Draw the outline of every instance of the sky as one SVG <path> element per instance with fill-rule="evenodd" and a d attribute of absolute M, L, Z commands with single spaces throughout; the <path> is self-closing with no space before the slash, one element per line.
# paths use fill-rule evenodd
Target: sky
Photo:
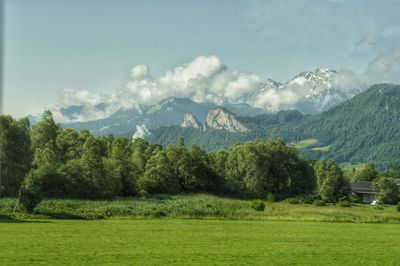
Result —
<path fill-rule="evenodd" d="M 264 80 L 268 78 L 284 82 L 302 71 L 315 69 L 320 66 L 339 70 L 344 69 L 374 77 L 376 68 L 393 71 L 393 65 L 388 66 L 386 62 L 399 62 L 400 24 L 400 0 L 264 0 L 217 0 L 145 0 L 141 1 L 129 0 L 5 0 L 4 16 L 3 93 L 3 112 L 19 117 L 39 112 L 65 102 L 65 92 L 78 91 L 80 96 L 96 100 L 97 95 L 107 95 L 136 81 L 137 77 L 132 71 L 136 68 L 140 77 L 157 77 L 162 81 L 188 71 L 178 71 L 180 66 L 192 66 L 191 70 L 205 61 L 205 72 L 228 67 L 232 70 L 225 76 L 234 77 L 239 83 L 244 74 L 246 82 L 257 79 Z"/>

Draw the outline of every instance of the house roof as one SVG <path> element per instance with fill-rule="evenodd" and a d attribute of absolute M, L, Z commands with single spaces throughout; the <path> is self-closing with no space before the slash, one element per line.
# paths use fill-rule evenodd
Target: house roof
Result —
<path fill-rule="evenodd" d="M 352 192 L 363 193 L 375 193 L 372 187 L 372 182 L 366 181 L 358 181 L 360 182 L 356 182 L 352 184 L 351 183 L 351 188 Z"/>

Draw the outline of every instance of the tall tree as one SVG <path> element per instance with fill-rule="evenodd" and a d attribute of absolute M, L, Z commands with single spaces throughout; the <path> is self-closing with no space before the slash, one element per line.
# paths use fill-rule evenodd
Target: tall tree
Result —
<path fill-rule="evenodd" d="M 164 151 L 160 151 L 150 158 L 146 166 L 144 174 L 137 179 L 137 186 L 141 194 L 148 194 L 167 193 L 171 194 L 180 192 L 180 187 L 178 179 L 174 175 L 171 163 L 168 159 Z"/>
<path fill-rule="evenodd" d="M 55 124 L 51 111 L 47 110 L 44 113 L 40 122 L 32 127 L 31 136 L 32 143 L 32 147 L 34 152 L 34 165 L 39 166 L 47 164 L 55 164 L 59 163 L 58 152 L 56 142 L 57 135 L 60 129 L 59 125 Z M 47 152 L 43 151 L 47 150 Z"/>
<path fill-rule="evenodd" d="M 29 176 L 32 180 L 30 181 L 36 186 L 40 188 L 45 196 L 61 196 L 65 194 L 64 188 L 65 180 L 58 174 L 57 170 L 61 163 L 61 156 L 56 144 L 57 140 L 57 136 L 61 129 L 59 125 L 56 124 L 50 111 L 45 111 L 40 122 L 32 127 L 31 134 L 32 147 L 34 155 L 33 167 Z"/>
<path fill-rule="evenodd" d="M 262 198 L 266 197 L 269 192 L 280 197 L 294 196 L 312 192 L 314 188 L 315 180 L 311 169 L 307 162 L 299 158 L 296 150 L 292 147 L 287 146 L 282 140 L 264 142 L 260 141 L 255 141 L 244 144 L 235 145 L 229 152 L 226 164 L 226 179 L 228 187 L 232 192 L 241 196 Z"/>
<path fill-rule="evenodd" d="M 344 179 L 343 172 L 339 166 L 334 161 L 330 160 L 319 160 L 314 166 L 315 173 L 317 178 L 317 191 L 319 196 L 323 199 L 330 202 L 337 202 L 340 197 L 349 195 L 350 190 L 348 182 Z"/>
<path fill-rule="evenodd" d="M 224 177 L 226 174 L 225 169 L 226 171 L 226 162 L 228 157 L 228 153 L 224 150 L 222 149 L 217 150 L 219 151 L 214 152 L 210 152 L 208 155 L 210 160 L 210 164 L 215 173 L 217 173 L 219 176 Z"/>
<path fill-rule="evenodd" d="M 313 171 L 308 162 L 299 157 L 297 149 L 291 146 L 289 146 L 281 139 L 274 140 L 276 141 L 270 140 L 265 143 L 258 142 L 257 146 L 265 158 L 265 160 L 269 160 L 270 178 L 274 185 L 267 190 L 277 195 L 282 197 L 295 196 L 301 194 L 312 193 L 315 188 L 315 178 Z"/>
<path fill-rule="evenodd" d="M 206 181 L 207 170 L 204 163 L 204 155 L 197 146 L 192 148 L 190 152 L 185 146 L 183 138 L 179 138 L 177 145 L 169 145 L 166 151 L 167 156 L 171 164 L 175 176 L 178 178 L 182 191 L 189 192 L 193 192 L 204 191 L 207 186 Z"/>
<path fill-rule="evenodd" d="M 144 173 L 147 162 L 150 158 L 152 155 L 152 148 L 150 144 L 146 141 L 143 139 L 139 138 L 134 140 L 132 148 L 131 162 L 134 164 L 137 170 L 139 175 L 141 175 Z"/>
<path fill-rule="evenodd" d="M 81 140 L 79 138 L 79 134 L 77 131 L 68 128 L 68 129 L 59 130 L 59 133 L 57 134 L 56 143 L 56 147 L 58 151 L 60 154 L 60 160 L 64 163 L 69 160 L 79 159 L 81 157 L 82 153 L 83 144 Z"/>
<path fill-rule="evenodd" d="M 360 172 L 356 174 L 356 180 L 359 181 L 372 181 L 377 178 L 379 177 L 379 175 L 378 171 L 377 171 L 374 163 L 370 162 L 365 166 L 365 168 L 360 171 Z"/>
<path fill-rule="evenodd" d="M 226 164 L 226 179 L 229 190 L 234 194 L 246 197 L 265 197 L 267 193 L 266 188 L 269 176 L 268 161 L 263 159 L 260 153 L 255 148 L 251 142 L 243 145 L 235 145 L 229 153 Z"/>
<path fill-rule="evenodd" d="M 114 167 L 121 179 L 122 184 L 122 188 L 121 192 L 123 196 L 131 196 L 136 193 L 135 184 L 138 177 L 138 170 L 130 159 L 132 152 L 132 143 L 128 138 L 118 137 L 113 140 L 111 145 L 108 163 L 111 166 L 107 168 Z"/>
<path fill-rule="evenodd" d="M 122 184 L 121 183 L 121 179 L 119 174 L 113 167 L 107 168 L 108 164 L 105 167 L 104 159 L 101 155 L 101 143 L 92 136 L 91 136 L 86 139 L 83 147 L 83 151 L 81 161 L 82 171 L 81 175 L 84 183 L 86 186 L 87 190 L 84 196 L 90 198 L 107 198 L 115 196 L 120 192 Z"/>
<path fill-rule="evenodd" d="M 9 116 L 0 116 L 0 196 L 16 196 L 23 180 L 28 171 L 31 169 L 32 157 L 30 137 L 30 129 L 29 120 L 25 118 L 17 121 Z"/>
<path fill-rule="evenodd" d="M 382 203 L 393 204 L 397 203 L 400 197 L 399 192 L 399 188 L 394 178 L 386 177 L 380 177 L 373 182 L 373 186 L 377 193 L 376 198 Z"/>

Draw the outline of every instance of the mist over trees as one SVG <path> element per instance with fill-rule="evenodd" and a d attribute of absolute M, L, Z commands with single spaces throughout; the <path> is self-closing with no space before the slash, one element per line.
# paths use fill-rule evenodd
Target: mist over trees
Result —
<path fill-rule="evenodd" d="M 1 166 L 0 195 L 10 197 L 18 196 L 27 201 L 27 205 L 40 200 L 41 196 L 52 197 L 90 199 L 107 199 L 117 197 L 131 197 L 156 194 L 207 193 L 245 198 L 254 198 L 265 199 L 269 197 L 281 199 L 306 195 L 311 195 L 329 202 L 336 202 L 340 197 L 350 195 L 349 184 L 340 168 L 334 161 L 326 160 L 309 161 L 301 157 L 293 146 L 288 145 L 281 139 L 263 141 L 257 140 L 241 144 L 237 143 L 228 150 L 220 150 L 207 153 L 195 145 L 187 147 L 181 137 L 176 143 L 164 148 L 141 139 L 132 140 L 125 137 L 103 136 L 95 137 L 87 129 L 80 132 L 68 128 L 64 129 L 55 123 L 51 112 L 46 111 L 39 123 L 31 127 L 27 119 L 16 120 L 9 116 L 0 116 L 0 160 Z M 395 193 L 392 188 L 393 180 L 378 180 L 375 186 L 383 192 L 379 195 L 385 202 L 389 202 L 388 197 Z M 376 179 L 378 175 L 373 165 L 369 166 L 359 174 L 358 180 L 367 180 Z M 387 173 L 394 176 L 399 172 L 395 169 Z"/>

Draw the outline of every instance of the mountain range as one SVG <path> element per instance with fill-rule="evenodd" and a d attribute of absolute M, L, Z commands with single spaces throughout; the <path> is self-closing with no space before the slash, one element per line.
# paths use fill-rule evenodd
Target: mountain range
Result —
<path fill-rule="evenodd" d="M 207 150 L 213 150 L 230 147 L 239 141 L 243 142 L 256 139 L 282 138 L 286 141 L 294 144 L 309 141 L 306 147 L 301 148 L 301 153 L 310 158 L 329 158 L 341 162 L 363 162 L 374 161 L 380 169 L 395 165 L 400 164 L 400 86 L 385 84 L 379 84 L 371 87 L 363 93 L 357 95 L 352 98 L 325 112 L 314 115 L 305 115 L 295 110 L 281 111 L 277 113 L 263 114 L 252 117 L 241 117 L 230 114 L 230 121 L 224 122 L 228 124 L 239 124 L 247 130 L 222 130 L 221 119 L 218 128 L 214 127 L 207 120 L 203 127 L 195 128 L 177 126 L 161 127 L 150 131 L 146 138 L 151 142 L 166 145 L 175 142 L 178 137 L 183 137 L 188 145 L 195 144 Z M 209 113 L 212 117 L 213 109 Z"/>
<path fill-rule="evenodd" d="M 115 134 L 136 138 L 145 138 L 151 142 L 166 145 L 175 142 L 179 137 L 183 137 L 188 145 L 196 144 L 207 150 L 214 150 L 231 146 L 238 141 L 242 142 L 255 139 L 281 138 L 292 144 L 307 142 L 306 148 L 302 147 L 301 152 L 309 158 L 330 158 L 340 162 L 362 162 L 375 161 L 381 169 L 400 163 L 400 150 L 398 146 L 400 130 L 399 122 L 400 114 L 400 87 L 388 84 L 375 85 L 367 89 L 361 88 L 340 88 L 335 80 L 337 71 L 319 68 L 311 72 L 302 72 L 286 83 L 281 83 L 269 80 L 262 83 L 259 90 L 248 96 L 247 101 L 232 103 L 196 102 L 189 98 L 169 97 L 154 104 L 142 104 L 128 109 L 122 108 L 105 118 L 90 121 L 62 123 L 62 127 L 69 127 L 77 130 L 88 129 L 95 135 Z M 299 96 L 293 104 L 280 105 L 277 109 L 259 108 L 256 103 L 257 97 L 267 91 L 290 92 L 296 91 Z M 59 109 L 65 117 L 78 117 L 86 106 L 66 106 Z M 94 106 L 100 110 L 107 108 L 107 103 Z M 33 122 L 38 117 L 30 117 Z"/>
<path fill-rule="evenodd" d="M 96 135 L 114 134 L 115 135 L 125 135 L 136 129 L 154 129 L 161 126 L 180 125 L 185 114 L 189 113 L 194 115 L 201 123 L 205 122 L 209 110 L 218 107 L 215 103 L 197 103 L 190 99 L 186 98 L 169 97 L 153 105 L 142 105 L 136 108 L 126 109 L 121 109 L 107 118 L 84 122 L 65 123 L 63 126 L 73 128 L 77 130 L 81 130 L 86 128 Z M 252 107 L 246 104 L 227 104 L 223 107 L 236 114 L 243 116 L 253 116 L 265 113 L 262 109 Z"/>
<path fill-rule="evenodd" d="M 143 128 L 152 129 L 162 126 L 180 125 L 183 117 L 187 112 L 193 114 L 201 123 L 205 122 L 208 110 L 217 107 L 222 107 L 239 116 L 254 116 L 267 113 L 274 113 L 284 110 L 297 110 L 304 114 L 317 114 L 330 109 L 362 92 L 365 87 L 349 88 L 341 88 L 338 84 L 338 72 L 324 68 L 319 68 L 313 71 L 302 72 L 283 84 L 270 79 L 260 83 L 259 87 L 236 102 L 231 102 L 220 99 L 215 102 L 197 102 L 189 98 L 169 97 L 154 104 L 140 104 L 130 108 L 122 108 L 103 118 L 89 121 L 80 121 L 89 107 L 82 105 L 74 105 L 58 108 L 57 111 L 64 121 L 63 126 L 80 130 L 86 128 L 96 135 L 112 134 L 123 135 L 134 130 Z M 108 107 L 108 103 L 101 103 L 90 107 L 91 111 L 103 113 Z M 32 122 L 38 119 L 31 117 Z M 280 96 L 278 100 L 275 95 Z"/>

